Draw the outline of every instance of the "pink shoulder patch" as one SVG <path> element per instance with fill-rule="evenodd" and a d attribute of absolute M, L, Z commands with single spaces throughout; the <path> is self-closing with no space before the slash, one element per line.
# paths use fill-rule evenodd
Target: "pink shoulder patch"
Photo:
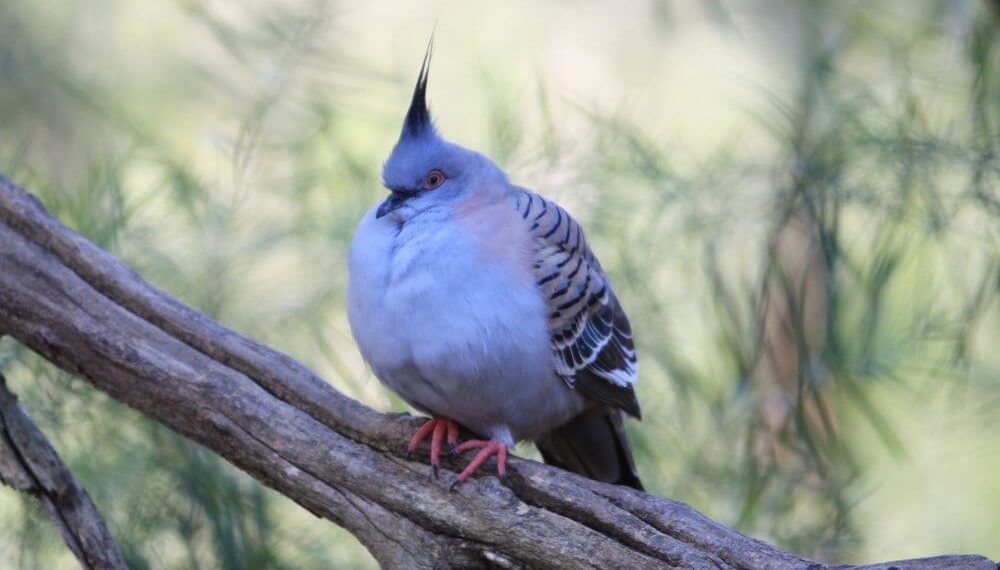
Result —
<path fill-rule="evenodd" d="M 525 282 L 534 282 L 533 269 L 533 240 L 527 227 L 517 215 L 515 210 L 506 201 L 488 202 L 481 196 L 474 196 L 456 208 L 456 218 L 472 233 L 476 236 L 484 261 L 491 263 L 501 263 L 509 265 L 518 277 L 523 278 Z"/>

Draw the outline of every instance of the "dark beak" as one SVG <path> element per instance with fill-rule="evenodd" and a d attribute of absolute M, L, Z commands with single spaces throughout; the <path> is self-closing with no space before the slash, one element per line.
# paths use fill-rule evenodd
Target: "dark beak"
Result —
<path fill-rule="evenodd" d="M 416 195 L 416 192 L 397 190 L 392 190 L 390 196 L 380 204 L 376 212 L 376 218 L 380 218 L 402 206 L 406 200 Z"/>

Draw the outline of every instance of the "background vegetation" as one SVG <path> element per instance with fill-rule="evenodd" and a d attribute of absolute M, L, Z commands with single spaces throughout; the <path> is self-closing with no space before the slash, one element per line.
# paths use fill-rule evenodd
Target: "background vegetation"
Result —
<path fill-rule="evenodd" d="M 1000 163 L 997 152 L 1000 99 L 1000 5 L 991 1 L 884 0 L 868 2 L 722 1 L 411 3 L 286 0 L 156 2 L 19 0 L 0 3 L 0 171 L 35 193 L 61 219 L 138 270 L 147 279 L 231 327 L 289 352 L 348 393 L 382 411 L 406 409 L 364 370 L 344 316 L 345 257 L 353 225 L 382 195 L 379 166 L 394 142 L 428 34 L 437 22 L 437 50 L 429 87 L 432 110 L 446 136 L 492 155 L 517 181 L 560 200 L 582 221 L 636 327 L 643 370 L 638 389 L 646 420 L 629 426 L 650 491 L 687 502 L 722 522 L 806 555 L 848 563 L 964 551 L 1000 558 L 1000 308 Z M 0 342 L 0 370 L 102 509 L 134 568 L 370 568 L 374 563 L 350 535 L 313 517 L 205 451 L 73 379 L 6 339 Z M 32 502 L 0 487 L 0 567 L 27 569 L 76 567 L 53 528 Z"/>

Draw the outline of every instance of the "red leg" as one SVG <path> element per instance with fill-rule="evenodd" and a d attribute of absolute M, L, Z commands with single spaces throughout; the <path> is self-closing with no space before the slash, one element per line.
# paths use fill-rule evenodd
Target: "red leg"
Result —
<path fill-rule="evenodd" d="M 437 419 L 429 419 L 411 438 L 407 447 L 407 454 L 412 454 L 423 440 L 433 431 L 437 423 Z"/>
<path fill-rule="evenodd" d="M 439 478 L 439 472 L 440 454 L 442 439 L 443 439 L 447 421 L 445 420 L 437 420 L 434 430 L 431 442 L 430 458 L 430 462 L 435 480 Z"/>
<path fill-rule="evenodd" d="M 453 489 L 467 480 L 490 456 L 497 455 L 497 471 L 499 476 L 502 480 L 506 479 L 506 461 L 508 449 L 506 444 L 498 441 L 474 440 L 470 440 L 458 446 L 456 449 L 459 453 L 470 449 L 479 448 L 480 450 L 472 460 L 461 473 L 456 481 L 451 485 L 451 489 Z"/>
<path fill-rule="evenodd" d="M 450 421 L 447 426 L 447 441 L 449 449 L 449 453 L 452 454 L 457 453 L 458 430 L 458 426 L 456 422 Z"/>
<path fill-rule="evenodd" d="M 447 440 L 450 448 L 454 448 L 458 434 L 458 426 L 454 421 L 446 418 L 438 417 L 428 420 L 411 438 L 407 447 L 407 455 L 412 454 L 424 439 L 431 435 L 430 463 L 434 477 L 438 479 L 439 469 L 441 446 L 447 434 Z"/>

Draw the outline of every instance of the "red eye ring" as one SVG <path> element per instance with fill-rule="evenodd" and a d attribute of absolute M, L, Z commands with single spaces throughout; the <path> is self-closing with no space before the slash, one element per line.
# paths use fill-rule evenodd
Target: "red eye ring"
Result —
<path fill-rule="evenodd" d="M 425 177 L 423 184 L 423 188 L 426 190 L 431 190 L 440 186 L 446 179 L 444 173 L 437 169 L 432 169 Z"/>

